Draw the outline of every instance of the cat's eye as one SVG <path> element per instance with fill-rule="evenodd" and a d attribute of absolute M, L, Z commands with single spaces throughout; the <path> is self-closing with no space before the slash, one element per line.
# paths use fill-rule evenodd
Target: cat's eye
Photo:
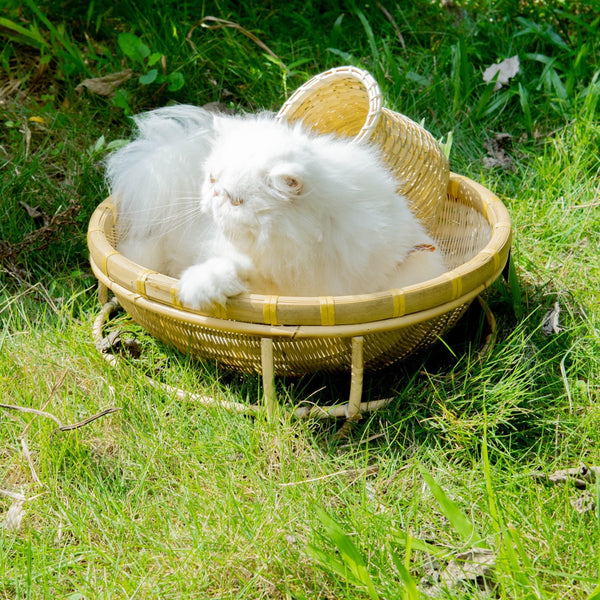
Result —
<path fill-rule="evenodd" d="M 285 184 L 293 194 L 298 194 L 302 193 L 303 189 L 303 185 L 301 181 L 295 177 L 290 175 L 283 176 L 283 180 Z"/>
<path fill-rule="evenodd" d="M 209 179 L 210 183 L 215 183 L 215 178 L 211 175 L 209 175 Z"/>

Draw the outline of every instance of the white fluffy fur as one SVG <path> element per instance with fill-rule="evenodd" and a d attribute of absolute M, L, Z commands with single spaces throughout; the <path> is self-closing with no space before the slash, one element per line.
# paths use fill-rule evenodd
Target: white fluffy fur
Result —
<path fill-rule="evenodd" d="M 160 109 L 137 118 L 138 138 L 108 159 L 107 177 L 117 201 L 123 236 L 118 249 L 132 260 L 150 268 L 180 277 L 179 294 L 182 301 L 196 307 L 204 307 L 244 291 L 269 294 L 306 296 L 360 294 L 418 283 L 437 276 L 446 270 L 439 251 L 417 250 L 420 245 L 436 245 L 409 209 L 405 198 L 396 193 L 397 182 L 387 173 L 375 148 L 329 137 L 309 134 L 299 126 L 283 125 L 269 116 L 235 117 L 215 116 L 197 107 L 182 106 Z"/>
<path fill-rule="evenodd" d="M 199 198 L 204 177 L 204 163 L 211 148 L 213 129 L 213 114 L 197 107 L 182 105 L 162 108 L 133 117 L 137 127 L 137 137 L 126 146 L 111 155 L 106 163 L 106 177 L 117 206 L 120 236 L 119 251 L 136 263 L 163 273 L 178 277 L 184 269 L 199 259 L 202 240 L 211 235 L 211 222 L 199 211 Z"/>

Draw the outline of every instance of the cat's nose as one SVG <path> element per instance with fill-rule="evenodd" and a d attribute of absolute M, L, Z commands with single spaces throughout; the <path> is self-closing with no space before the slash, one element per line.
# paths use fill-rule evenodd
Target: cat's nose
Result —
<path fill-rule="evenodd" d="M 225 190 L 223 190 L 222 193 L 223 197 L 228 201 L 229 201 L 231 205 L 235 206 L 239 206 L 243 203 L 243 199 L 240 197 L 232 194 Z"/>
<path fill-rule="evenodd" d="M 231 194 L 226 190 L 222 188 L 215 188 L 213 193 L 214 197 L 221 197 L 232 205 L 235 206 L 239 206 L 244 203 L 243 198 Z"/>

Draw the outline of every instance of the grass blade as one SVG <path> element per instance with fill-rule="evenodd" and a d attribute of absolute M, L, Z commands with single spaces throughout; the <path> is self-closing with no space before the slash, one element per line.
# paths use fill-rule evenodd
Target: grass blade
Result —
<path fill-rule="evenodd" d="M 508 282 L 511 295 L 513 311 L 516 318 L 521 318 L 523 311 L 523 298 L 514 260 L 515 259 L 509 256 L 508 269 Z"/>
<path fill-rule="evenodd" d="M 591 595 L 588 598 L 588 600 L 600 600 L 600 584 L 592 591 Z"/>
<path fill-rule="evenodd" d="M 480 99 L 474 112 L 473 119 L 478 120 L 482 118 L 487 112 L 494 89 L 498 78 L 499 71 L 486 86 L 483 91 L 481 95 Z"/>
<path fill-rule="evenodd" d="M 48 29 L 51 33 L 58 41 L 66 51 L 71 60 L 76 64 L 79 70 L 83 73 L 89 73 L 89 70 L 82 59 L 81 54 L 78 49 L 73 46 L 65 35 L 63 36 L 44 14 L 41 11 L 33 0 L 24 0 L 29 8 Z"/>
<path fill-rule="evenodd" d="M 350 538 L 334 520 L 322 509 L 316 509 L 317 515 L 323 525 L 330 540 L 336 547 L 345 564 L 350 570 L 354 579 L 359 583 L 366 587 L 371 598 L 375 600 L 379 597 L 374 587 L 371 577 L 364 559 Z"/>
<path fill-rule="evenodd" d="M 411 576 L 406 564 L 400 558 L 396 552 L 390 551 L 390 555 L 403 583 L 405 591 L 404 597 L 409 600 L 419 600 L 420 594 L 415 579 Z M 408 559 L 408 552 L 407 557 Z"/>
<path fill-rule="evenodd" d="M 437 484 L 433 478 L 423 467 L 419 465 L 419 469 L 426 483 L 437 502 L 441 511 L 464 542 L 473 545 L 481 545 L 482 539 L 477 533 L 473 524 L 461 511 L 457 504 L 447 496 L 443 489 Z"/>
<path fill-rule="evenodd" d="M 379 51 L 372 28 L 368 20 L 362 11 L 357 9 L 356 14 L 361 22 L 365 31 L 373 59 L 379 64 L 380 56 Z"/>
<path fill-rule="evenodd" d="M 500 526 L 497 507 L 492 482 L 490 465 L 488 452 L 487 433 L 487 412 L 484 408 L 484 423 L 485 421 L 483 436 L 482 451 L 483 471 L 484 473 L 489 513 L 491 517 L 496 530 L 496 531 L 500 531 Z"/>
<path fill-rule="evenodd" d="M 28 29 L 17 24 L 10 20 L 0 16 L 0 27 L 4 27 L 15 34 L 14 36 L 10 36 L 10 38 L 25 44 L 39 49 L 44 48 L 49 49 L 49 44 L 36 29 L 32 26 Z"/>
<path fill-rule="evenodd" d="M 528 134 L 532 135 L 533 127 L 533 121 L 531 111 L 530 95 L 527 89 L 519 82 L 518 87 L 519 100 L 522 108 L 523 114 L 525 118 L 525 123 Z"/>
<path fill-rule="evenodd" d="M 442 548 L 419 539 L 399 530 L 392 530 L 392 537 L 395 542 L 403 546 L 407 546 L 410 545 L 411 549 L 425 553 L 438 558 L 442 558 L 448 555 L 448 552 Z"/>

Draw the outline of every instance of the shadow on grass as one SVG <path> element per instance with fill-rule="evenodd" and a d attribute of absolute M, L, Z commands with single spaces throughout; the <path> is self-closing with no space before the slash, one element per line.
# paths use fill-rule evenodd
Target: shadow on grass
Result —
<path fill-rule="evenodd" d="M 349 441 L 353 443 L 369 443 L 370 447 L 409 456 L 422 446 L 450 450 L 457 456 L 464 452 L 465 459 L 479 454 L 482 440 L 486 434 L 502 453 L 537 457 L 556 456 L 563 431 L 569 429 L 570 390 L 566 373 L 577 369 L 569 355 L 577 340 L 582 334 L 582 322 L 575 310 L 565 308 L 559 333 L 544 335 L 542 328 L 546 311 L 552 306 L 545 287 L 526 289 L 524 316 L 515 317 L 510 292 L 504 283 L 498 283 L 489 292 L 488 301 L 497 323 L 495 340 L 488 349 L 483 349 L 489 329 L 486 325 L 485 315 L 477 301 L 472 304 L 458 324 L 430 349 L 379 371 L 365 374 L 362 401 L 395 398 L 387 407 L 367 415 L 351 429 Z M 239 402 L 260 403 L 262 396 L 262 381 L 260 375 L 247 375 L 210 363 L 196 361 L 164 346 L 140 330 L 138 334 L 144 348 L 143 359 L 132 363 L 156 379 L 171 379 L 172 371 L 181 371 L 183 388 L 192 391 L 208 388 Z M 347 403 L 350 389 L 349 373 L 316 373 L 298 378 L 277 377 L 276 386 L 279 402 L 289 408 L 304 404 L 331 405 Z M 320 442 L 334 449 L 333 434 L 343 425 L 343 419 L 313 419 L 307 428 Z"/>

